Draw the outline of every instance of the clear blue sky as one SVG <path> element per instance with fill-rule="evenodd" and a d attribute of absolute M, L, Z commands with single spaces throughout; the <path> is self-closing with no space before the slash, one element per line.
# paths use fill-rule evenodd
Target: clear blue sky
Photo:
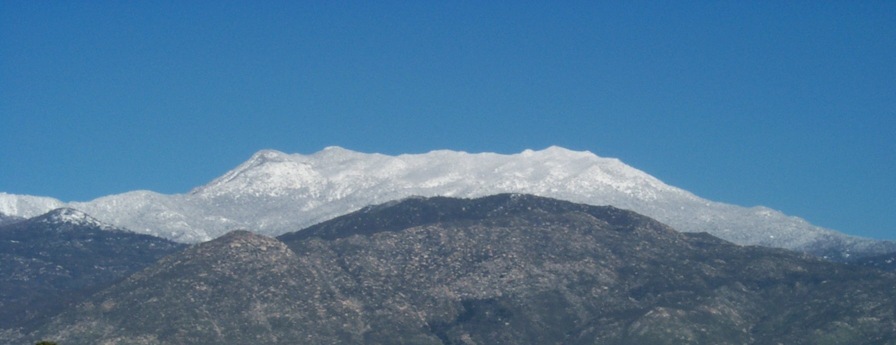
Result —
<path fill-rule="evenodd" d="M 863 236 L 896 240 L 896 1 L 616 1 L 612 2 L 366 1 L 2 1 L 0 6 L 0 191 L 81 201 L 137 189 L 180 194 L 219 176 L 264 147 L 307 154 L 333 144 L 364 152 L 417 153 L 438 149 L 510 153 L 556 145 L 615 158 L 703 197 L 744 206 L 765 205 L 820 225 Z"/>

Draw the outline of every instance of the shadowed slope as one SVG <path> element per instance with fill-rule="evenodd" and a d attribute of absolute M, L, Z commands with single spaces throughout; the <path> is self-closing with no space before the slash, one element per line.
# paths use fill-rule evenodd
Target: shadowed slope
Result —
<path fill-rule="evenodd" d="M 896 336 L 895 276 L 881 271 L 834 264 L 784 250 L 737 246 L 706 234 L 683 234 L 642 215 L 609 207 L 596 207 L 525 195 L 501 195 L 477 199 L 415 198 L 368 208 L 283 237 L 281 241 L 239 231 L 180 253 L 92 297 L 89 302 L 63 315 L 36 334 L 70 344 L 90 344 L 115 341 L 139 344 L 196 344 L 210 341 L 235 343 L 500 344 L 751 344 L 892 343 Z"/>

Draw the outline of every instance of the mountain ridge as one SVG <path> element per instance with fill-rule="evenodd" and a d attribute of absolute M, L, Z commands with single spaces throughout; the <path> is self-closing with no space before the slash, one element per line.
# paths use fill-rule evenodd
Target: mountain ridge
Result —
<path fill-rule="evenodd" d="M 889 344 L 896 336 L 896 310 L 892 289 L 896 284 L 896 274 L 835 263 L 783 249 L 736 245 L 704 233 L 681 233 L 647 216 L 609 206 L 594 206 L 529 195 L 504 194 L 472 199 L 438 197 L 405 199 L 368 207 L 303 230 L 273 238 L 246 231 L 234 231 L 162 259 L 158 263 L 98 293 L 27 335 L 28 340 L 49 339 L 67 344 L 129 343 L 134 344 L 262 343 L 449 344 L 822 344 L 826 343 Z"/>
<path fill-rule="evenodd" d="M 60 225 L 64 224 L 71 225 L 97 228 L 103 230 L 111 230 L 116 229 L 110 224 L 102 222 L 91 216 L 81 211 L 67 207 L 62 207 L 50 211 L 40 216 L 35 217 L 30 219 L 40 222 Z"/>
<path fill-rule="evenodd" d="M 896 251 L 896 243 L 854 237 L 812 225 L 804 220 L 762 207 L 747 208 L 706 200 L 680 188 L 668 185 L 644 172 L 626 165 L 618 159 L 600 157 L 588 151 L 574 151 L 554 146 L 539 151 L 529 150 L 514 154 L 478 153 L 438 150 L 420 154 L 387 155 L 362 153 L 332 146 L 310 155 L 288 154 L 274 150 L 261 150 L 237 167 L 206 184 L 183 194 L 165 195 L 148 191 L 136 191 L 65 205 L 87 212 L 102 221 L 134 230 L 188 243 L 208 240 L 235 228 L 246 228 L 272 236 L 296 230 L 371 205 L 415 195 L 426 196 L 477 197 L 502 193 L 525 193 L 596 205 L 611 205 L 645 214 L 686 232 L 708 232 L 735 243 L 761 245 L 799 250 L 839 259 L 855 255 L 873 255 Z M 0 210 L 9 209 L 9 195 L 0 194 Z"/>
<path fill-rule="evenodd" d="M 82 212 L 67 208 L 60 208 L 38 216 L 12 223 L 0 225 L 0 343 L 4 343 L 3 339 L 11 334 L 28 331 L 66 307 L 79 301 L 91 293 L 154 263 L 163 256 L 180 250 L 185 245 L 144 234 L 138 234 L 100 222 Z"/>

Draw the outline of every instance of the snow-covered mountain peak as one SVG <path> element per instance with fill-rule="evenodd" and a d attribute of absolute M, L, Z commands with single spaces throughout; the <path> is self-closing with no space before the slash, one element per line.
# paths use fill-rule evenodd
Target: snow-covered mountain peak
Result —
<path fill-rule="evenodd" d="M 269 149 L 265 149 L 257 152 L 246 162 L 248 163 L 252 163 L 252 165 L 257 165 L 264 164 L 270 162 L 281 162 L 289 159 L 289 155 L 280 151 Z"/>
<path fill-rule="evenodd" d="M 297 154 L 292 156 L 295 159 L 299 159 L 305 161 L 312 161 L 318 164 L 336 164 L 347 161 L 360 159 L 366 156 L 377 155 L 359 152 L 336 146 L 328 146 L 322 150 L 307 156 Z"/>
<path fill-rule="evenodd" d="M 521 153 L 522 156 L 560 159 L 581 158 L 601 158 L 589 151 L 576 151 L 554 145 L 541 150 L 533 150 L 529 149 L 525 150 Z"/>
<path fill-rule="evenodd" d="M 614 197 L 607 202 L 620 202 L 632 197 L 642 200 L 653 200 L 661 193 L 687 193 L 662 182 L 613 158 L 603 158 L 587 151 L 575 151 L 556 146 L 537 151 L 527 150 L 517 154 L 473 153 L 445 150 L 439 150 L 421 154 L 404 154 L 396 156 L 361 153 L 334 146 L 309 155 L 288 155 L 279 151 L 265 150 L 254 154 L 249 160 L 205 186 L 196 189 L 191 194 L 208 198 L 225 197 L 233 199 L 288 196 L 292 198 L 317 199 L 302 207 L 311 207 L 319 202 L 361 198 L 364 203 L 381 202 L 410 195 L 475 197 L 498 193 L 527 193 L 545 196 L 561 197 L 579 194 L 584 190 L 611 192 Z M 628 206 L 630 201 L 619 206 Z"/>
<path fill-rule="evenodd" d="M 536 164 L 542 164 L 555 165 L 559 164 L 566 165 L 579 166 L 583 164 L 593 166 L 597 166 L 602 169 L 623 170 L 627 170 L 641 174 L 648 175 L 632 167 L 625 164 L 616 158 L 601 157 L 589 151 L 577 151 L 557 146 L 551 146 L 541 150 L 534 150 L 528 149 L 514 155 L 509 155 L 519 159 Z"/>
<path fill-rule="evenodd" d="M 746 208 L 709 201 L 667 184 L 614 158 L 605 158 L 587 151 L 576 151 L 554 146 L 539 150 L 526 150 L 516 154 L 474 153 L 438 149 L 427 153 L 391 155 L 357 152 L 334 145 L 312 154 L 288 154 L 273 150 L 261 150 L 232 170 L 187 194 L 165 195 L 147 191 L 138 191 L 104 197 L 89 202 L 65 204 L 54 199 L 0 193 L 0 212 L 12 216 L 27 218 L 64 206 L 76 208 L 118 227 L 185 242 L 198 242 L 215 238 L 233 229 L 246 228 L 270 236 L 296 230 L 371 205 L 413 196 L 444 196 L 470 198 L 503 193 L 522 193 L 595 205 L 611 205 L 645 214 L 686 232 L 704 231 L 739 244 L 755 244 L 828 253 L 858 252 L 885 253 L 896 244 L 853 238 L 814 226 L 801 219 L 762 207 Z M 90 219 L 71 212 L 62 219 Z"/>
<path fill-rule="evenodd" d="M 213 197 L 225 195 L 260 196 L 278 196 L 287 193 L 291 190 L 299 190 L 309 187 L 309 183 L 319 179 L 318 175 L 307 162 L 296 156 L 292 156 L 275 150 L 264 150 L 256 153 L 249 160 L 208 184 L 193 190 L 190 194 L 208 197 Z"/>
<path fill-rule="evenodd" d="M 58 208 L 63 206 L 63 202 L 54 198 L 25 195 L 17 195 L 0 192 L 0 213 L 7 215 L 16 216 L 24 218 L 31 218 L 42 214 L 52 209 Z"/>
<path fill-rule="evenodd" d="M 55 224 L 59 225 L 63 224 L 92 227 L 103 229 L 110 229 L 115 228 L 108 224 L 104 223 L 89 215 L 81 211 L 72 208 L 64 207 L 62 208 L 55 209 L 37 218 L 37 221 L 50 224 Z"/>
<path fill-rule="evenodd" d="M 217 183 L 225 183 L 232 180 L 249 171 L 258 169 L 263 166 L 285 162 L 290 160 L 289 155 L 279 151 L 267 149 L 256 152 L 246 161 L 224 175 L 209 184 L 213 185 Z"/>
<path fill-rule="evenodd" d="M 362 153 L 355 151 L 351 150 L 338 146 L 328 146 L 315 154 L 324 155 L 356 155 Z"/>

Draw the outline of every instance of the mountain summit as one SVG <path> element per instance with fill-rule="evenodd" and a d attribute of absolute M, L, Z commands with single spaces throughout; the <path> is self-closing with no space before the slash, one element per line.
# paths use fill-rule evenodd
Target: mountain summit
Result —
<path fill-rule="evenodd" d="M 110 224 L 183 242 L 196 242 L 214 238 L 236 228 L 252 229 L 264 235 L 277 235 L 299 229 L 371 205 L 413 196 L 478 197 L 502 193 L 524 193 L 595 205 L 610 205 L 644 214 L 685 232 L 706 232 L 739 244 L 752 244 L 800 250 L 834 258 L 896 251 L 895 243 L 857 238 L 814 226 L 803 220 L 763 207 L 747 208 L 706 200 L 663 182 L 614 158 L 604 158 L 587 151 L 574 151 L 554 146 L 539 151 L 527 150 L 517 154 L 471 153 L 442 150 L 421 154 L 386 155 L 361 153 L 338 147 L 330 147 L 311 155 L 289 154 L 273 150 L 263 150 L 253 155 L 249 160 L 206 185 L 198 187 L 187 194 L 165 195 L 147 191 L 138 191 L 104 197 L 86 203 L 72 203 L 67 206 L 82 210 Z M 26 204 L 7 194 L 0 194 L 0 210 L 15 210 L 11 205 Z M 38 203 L 28 198 L 29 207 Z"/>
<path fill-rule="evenodd" d="M 87 214 L 78 210 L 71 208 L 64 207 L 62 208 L 56 209 L 38 217 L 33 218 L 33 220 L 45 223 L 52 224 L 59 226 L 63 225 L 95 228 L 105 230 L 110 230 L 114 228 L 113 226 L 102 222 Z"/>

